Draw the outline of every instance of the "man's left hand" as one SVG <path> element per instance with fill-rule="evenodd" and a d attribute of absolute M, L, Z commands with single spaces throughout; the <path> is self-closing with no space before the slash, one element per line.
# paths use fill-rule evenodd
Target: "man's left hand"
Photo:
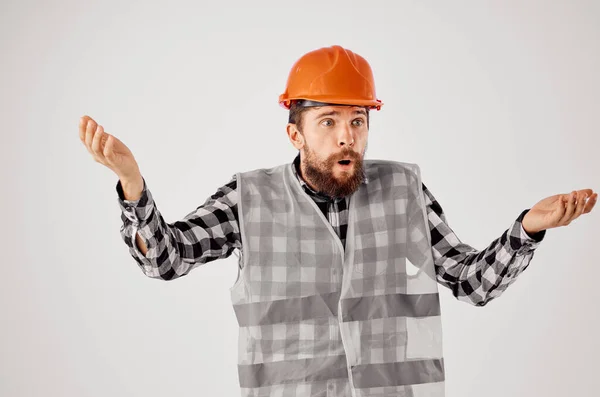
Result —
<path fill-rule="evenodd" d="M 598 194 L 594 193 L 592 189 L 581 189 L 583 190 L 574 191 L 570 194 L 560 194 L 548 197 L 535 204 L 526 214 L 522 222 L 523 227 L 527 233 L 532 234 L 548 229 L 568 225 L 582 214 L 589 213 L 596 203 Z"/>

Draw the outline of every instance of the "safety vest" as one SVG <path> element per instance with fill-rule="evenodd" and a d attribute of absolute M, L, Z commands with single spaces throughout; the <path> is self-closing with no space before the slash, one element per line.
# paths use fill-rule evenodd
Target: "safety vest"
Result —
<path fill-rule="evenodd" d="M 241 270 L 234 285 L 230 288 L 232 303 L 239 326 L 238 375 L 242 397 L 349 397 L 388 396 L 443 397 L 445 392 L 440 306 L 419 166 L 415 164 L 365 159 L 364 168 L 370 183 L 361 185 L 350 197 L 346 249 L 328 221 L 311 197 L 303 190 L 292 170 L 292 163 L 237 174 L 239 222 L 242 242 Z"/>

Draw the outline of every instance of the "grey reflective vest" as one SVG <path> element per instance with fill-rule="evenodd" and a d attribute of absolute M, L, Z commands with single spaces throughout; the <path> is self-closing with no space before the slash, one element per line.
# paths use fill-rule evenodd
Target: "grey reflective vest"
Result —
<path fill-rule="evenodd" d="M 230 289 L 232 302 L 239 327 L 238 374 L 242 397 L 289 397 L 378 396 L 443 397 L 445 391 L 440 306 L 419 166 L 415 164 L 364 159 L 364 168 L 370 183 L 362 184 L 350 198 L 346 249 L 317 205 L 302 188 L 292 171 L 293 163 L 237 174 L 239 223 L 242 240 L 242 266 L 238 279 Z"/>

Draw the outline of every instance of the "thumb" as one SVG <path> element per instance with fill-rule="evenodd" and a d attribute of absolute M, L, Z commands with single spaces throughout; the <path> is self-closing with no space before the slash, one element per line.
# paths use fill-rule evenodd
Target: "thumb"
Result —
<path fill-rule="evenodd" d="M 551 217 L 554 222 L 558 222 L 564 215 L 566 213 L 567 205 L 566 199 L 564 195 L 562 195 L 558 201 L 557 199 L 556 208 L 551 212 Z"/>

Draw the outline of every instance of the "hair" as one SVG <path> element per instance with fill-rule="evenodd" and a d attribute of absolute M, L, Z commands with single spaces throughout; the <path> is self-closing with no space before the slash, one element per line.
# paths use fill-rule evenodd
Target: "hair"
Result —
<path fill-rule="evenodd" d="M 303 121 L 303 114 L 310 109 L 310 107 L 306 107 L 299 105 L 297 101 L 292 101 L 291 105 L 290 105 L 288 121 L 290 123 L 295 124 L 298 130 L 302 135 Z M 367 128 L 369 128 L 369 108 L 365 106 L 366 114 Z"/>

